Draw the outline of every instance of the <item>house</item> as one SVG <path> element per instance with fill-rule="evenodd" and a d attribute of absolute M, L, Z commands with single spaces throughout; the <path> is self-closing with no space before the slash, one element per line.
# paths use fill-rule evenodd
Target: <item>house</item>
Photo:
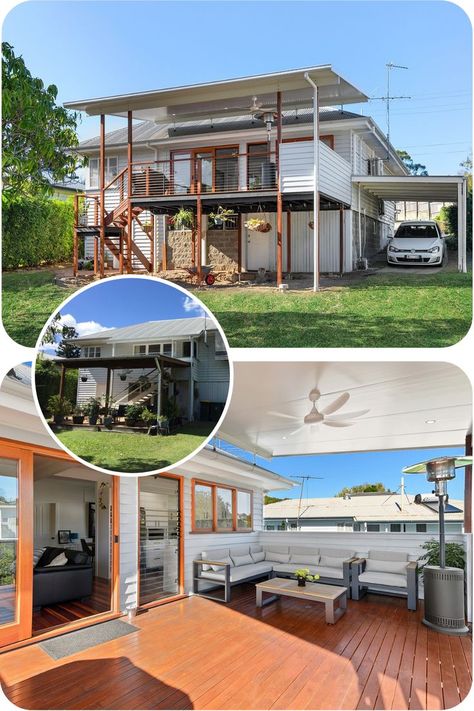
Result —
<path fill-rule="evenodd" d="M 393 230 L 395 200 L 457 200 L 460 229 L 459 269 L 465 270 L 465 179 L 459 176 L 411 176 L 373 119 L 348 111 L 345 105 L 366 102 L 368 97 L 327 65 L 317 67 L 169 89 L 67 103 L 65 107 L 101 116 L 101 135 L 80 144 L 79 151 L 90 159 L 85 198 L 76 199 L 75 270 L 79 252 L 79 240 L 84 240 L 84 253 L 94 261 L 95 272 L 103 276 L 105 269 L 157 271 L 193 266 L 200 276 L 203 265 L 232 273 L 265 271 L 276 274 L 277 285 L 282 285 L 285 273 L 312 273 L 317 291 L 320 272 L 343 273 L 366 265 L 367 260 L 384 247 Z M 127 128 L 105 134 L 105 114 L 127 117 Z M 170 219 L 182 208 L 193 211 L 193 221 L 171 230 Z M 227 211 L 225 221 L 219 218 L 222 209 Z"/>
<path fill-rule="evenodd" d="M 173 403 L 179 416 L 187 421 L 200 420 L 217 422 L 226 403 L 230 380 L 229 363 L 226 346 L 216 325 L 208 316 L 195 317 L 155 321 L 101 331 L 73 339 L 68 339 L 68 343 L 78 346 L 81 352 L 78 359 L 56 360 L 63 367 L 79 367 L 77 394 L 77 404 L 84 404 L 91 398 L 102 398 L 110 406 L 124 410 L 126 405 L 141 404 L 161 415 L 167 403 Z"/>
<path fill-rule="evenodd" d="M 341 497 L 290 499 L 264 505 L 264 530 L 339 531 L 351 531 L 397 533 L 438 533 L 438 509 L 435 497 L 423 496 L 420 500 L 416 500 L 414 495 L 403 493 L 380 493 L 352 494 Z M 464 505 L 462 501 L 450 499 L 446 512 L 446 531 L 452 533 L 463 533 Z"/>

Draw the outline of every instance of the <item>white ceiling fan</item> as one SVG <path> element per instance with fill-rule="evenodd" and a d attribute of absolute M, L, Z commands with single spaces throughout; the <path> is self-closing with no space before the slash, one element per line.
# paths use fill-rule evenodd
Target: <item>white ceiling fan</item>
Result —
<path fill-rule="evenodd" d="M 334 416 L 332 415 L 339 410 L 347 403 L 350 398 L 350 393 L 345 392 L 340 395 L 328 405 L 320 409 L 317 408 L 316 404 L 323 395 L 316 386 L 309 393 L 308 398 L 312 404 L 311 410 L 304 416 L 302 425 L 295 430 L 289 433 L 288 436 L 293 436 L 302 430 L 308 425 L 313 425 L 322 424 L 331 427 L 346 427 L 354 425 L 354 420 L 369 412 L 369 409 L 362 410 L 344 413 Z M 301 421 L 301 417 L 299 417 L 276 411 L 269 411 L 269 414 L 278 417 L 295 421 Z"/>

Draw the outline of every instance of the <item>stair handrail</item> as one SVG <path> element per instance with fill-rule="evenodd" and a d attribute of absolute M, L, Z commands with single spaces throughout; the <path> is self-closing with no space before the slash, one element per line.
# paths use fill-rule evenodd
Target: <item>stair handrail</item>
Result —
<path fill-rule="evenodd" d="M 117 396 L 114 399 L 115 404 L 117 404 L 121 402 L 125 397 L 129 395 L 128 386 L 128 384 L 123 390 L 119 392 Z M 153 369 L 149 371 L 146 375 L 146 377 L 149 377 L 152 373 L 157 372 L 158 372 L 158 368 L 153 368 Z"/>

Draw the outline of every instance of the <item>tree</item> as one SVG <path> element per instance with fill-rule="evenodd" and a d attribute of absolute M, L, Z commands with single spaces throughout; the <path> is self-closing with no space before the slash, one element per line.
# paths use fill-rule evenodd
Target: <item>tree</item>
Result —
<path fill-rule="evenodd" d="M 284 498 L 279 498 L 267 495 L 265 495 L 264 498 L 264 503 L 265 505 L 274 503 L 282 501 L 288 500 L 288 497 Z"/>
<path fill-rule="evenodd" d="M 425 165 L 419 163 L 415 163 L 410 155 L 406 151 L 402 150 L 397 150 L 396 152 L 408 170 L 411 175 L 427 176 L 428 172 Z"/>
<path fill-rule="evenodd" d="M 346 495 L 364 493 L 385 493 L 389 494 L 392 493 L 391 490 L 386 488 L 384 484 L 380 482 L 374 483 L 364 483 L 359 485 L 355 485 L 351 487 L 345 487 L 334 496 L 339 497 L 343 497 Z"/>
<path fill-rule="evenodd" d="M 472 249 L 472 190 L 473 186 L 472 177 L 472 157 L 469 156 L 459 164 L 460 168 L 459 174 L 466 177 L 467 186 L 466 207 L 466 240 L 468 249 Z M 439 216 L 439 220 L 442 224 L 445 232 L 449 235 L 455 235 L 457 238 L 458 216 L 458 209 L 456 204 L 452 204 L 443 207 L 440 212 Z M 452 247 L 457 249 L 457 239 Z M 448 247 L 452 246 L 448 241 Z"/>
<path fill-rule="evenodd" d="M 51 181 L 60 182 L 77 179 L 76 170 L 83 162 L 71 151 L 79 144 L 76 132 L 78 114 L 67 110 L 56 104 L 58 90 L 55 85 L 45 86 L 41 79 L 32 76 L 21 56 L 16 56 L 13 47 L 5 41 L 2 45 L 2 79 L 3 83 L 2 102 L 2 155 L 3 187 L 5 196 L 13 198 L 26 195 L 45 196 L 52 191 Z"/>
<path fill-rule="evenodd" d="M 53 344 L 57 342 L 57 337 L 62 338 L 58 345 L 57 353 L 60 357 L 71 358 L 76 358 L 81 355 L 81 351 L 79 347 L 73 344 L 68 343 L 63 339 L 68 339 L 75 338 L 79 335 L 75 327 L 62 323 L 62 316 L 60 312 L 57 312 L 48 326 L 43 337 L 42 345 Z"/>

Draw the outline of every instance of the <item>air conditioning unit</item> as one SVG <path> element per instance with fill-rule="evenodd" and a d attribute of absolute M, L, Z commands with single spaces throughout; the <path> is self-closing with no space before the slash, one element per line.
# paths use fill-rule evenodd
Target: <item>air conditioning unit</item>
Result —
<path fill-rule="evenodd" d="M 379 176 L 384 174 L 383 166 L 383 160 L 379 158 L 369 158 L 368 161 L 368 174 L 370 175 Z"/>

